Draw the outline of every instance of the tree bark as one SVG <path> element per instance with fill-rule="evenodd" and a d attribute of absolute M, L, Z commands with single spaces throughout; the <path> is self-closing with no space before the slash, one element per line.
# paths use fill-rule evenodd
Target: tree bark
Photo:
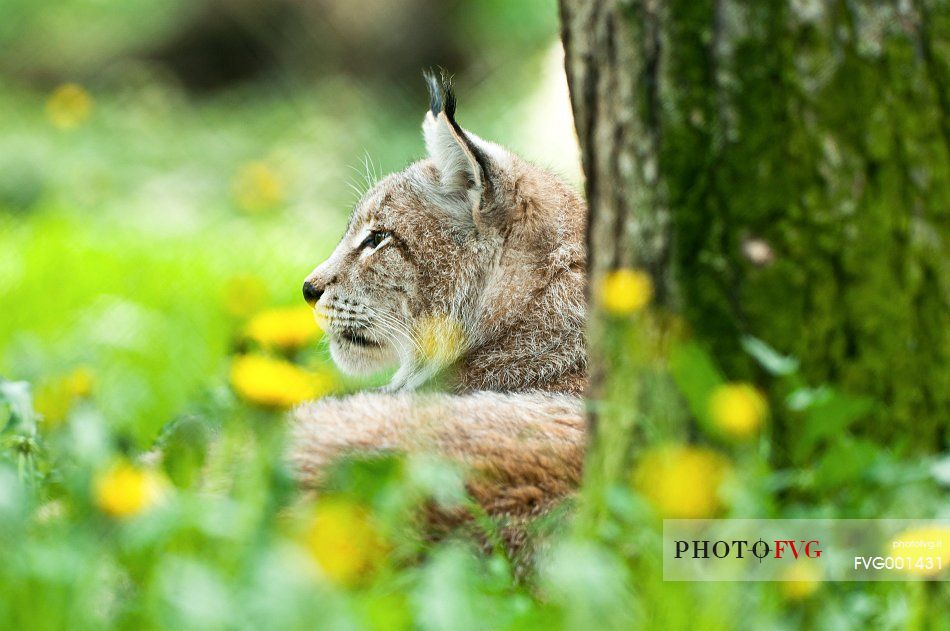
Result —
<path fill-rule="evenodd" d="M 566 66 L 590 206 L 588 245 L 591 281 L 594 287 L 608 270 L 630 266 L 647 269 L 655 280 L 657 309 L 682 313 L 694 335 L 708 346 L 730 379 L 754 378 L 756 367 L 738 346 L 743 335 L 753 335 L 802 360 L 802 374 L 809 384 L 831 383 L 849 392 L 869 395 L 882 405 L 860 428 L 878 438 L 929 450 L 944 440 L 950 408 L 950 278 L 946 254 L 950 208 L 950 9 L 945 1 L 927 0 L 905 2 L 705 0 L 560 0 Z M 603 356 L 596 333 L 604 317 L 592 303 L 592 357 L 595 367 Z M 604 376 L 594 370 L 594 397 Z"/>

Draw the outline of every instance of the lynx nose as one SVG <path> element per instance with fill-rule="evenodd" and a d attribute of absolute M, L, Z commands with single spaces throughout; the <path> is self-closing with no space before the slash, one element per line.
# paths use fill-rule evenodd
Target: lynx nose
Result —
<path fill-rule="evenodd" d="M 302 292 L 303 290 L 303 296 L 306 302 L 312 307 L 314 307 L 324 292 L 324 287 L 320 286 L 318 287 L 314 280 L 309 279 L 304 282 Z"/>

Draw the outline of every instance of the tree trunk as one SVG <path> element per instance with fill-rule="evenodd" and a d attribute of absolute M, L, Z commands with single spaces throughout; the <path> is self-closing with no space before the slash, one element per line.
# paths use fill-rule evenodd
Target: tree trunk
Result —
<path fill-rule="evenodd" d="M 696 337 L 708 346 L 730 379 L 753 378 L 755 367 L 738 345 L 743 335 L 752 335 L 801 360 L 804 379 L 812 385 L 828 382 L 850 392 L 868 395 L 882 405 L 861 425 L 862 432 L 918 448 L 933 449 L 943 437 L 950 412 L 950 279 L 946 255 L 950 206 L 950 9 L 945 1 L 913 0 L 906 2 L 702 0 L 561 0 L 562 38 L 590 208 L 588 245 L 591 280 L 595 287 L 608 269 L 631 266 L 645 268 L 654 277 L 657 309 L 681 313 Z M 605 354 L 595 334 L 591 340 L 594 366 Z M 604 318 L 593 304 L 592 325 L 596 333 Z"/>

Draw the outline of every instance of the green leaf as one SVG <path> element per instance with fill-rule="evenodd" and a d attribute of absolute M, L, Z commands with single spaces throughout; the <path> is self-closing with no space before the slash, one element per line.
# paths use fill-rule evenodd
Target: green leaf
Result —
<path fill-rule="evenodd" d="M 860 481 L 866 475 L 870 464 L 875 461 L 879 453 L 879 446 L 872 442 L 867 440 L 845 437 L 834 442 L 828 449 L 815 468 L 815 483 L 819 488 L 832 490 L 846 484 L 854 484 Z"/>
<path fill-rule="evenodd" d="M 827 385 L 823 385 L 816 388 L 801 387 L 794 390 L 790 393 L 786 399 L 786 403 L 789 409 L 796 411 L 803 411 L 810 408 L 814 405 L 823 403 L 829 401 L 834 392 Z"/>
<path fill-rule="evenodd" d="M 202 417 L 182 417 L 164 430 L 161 442 L 163 468 L 170 479 L 178 488 L 188 488 L 196 482 L 201 474 L 212 438 L 212 432 Z"/>
<path fill-rule="evenodd" d="M 936 460 L 930 467 L 930 472 L 934 479 L 940 484 L 944 486 L 950 486 L 950 455 L 944 455 Z"/>
<path fill-rule="evenodd" d="M 330 467 L 324 487 L 332 492 L 345 493 L 367 504 L 377 504 L 393 491 L 399 481 L 403 480 L 405 458 L 401 455 L 393 453 L 383 454 L 360 454 L 343 457 Z"/>
<path fill-rule="evenodd" d="M 36 427 L 36 415 L 32 403 L 29 383 L 21 381 L 16 382 L 0 379 L 0 400 L 8 404 L 12 415 L 7 429 L 14 427 L 29 434 L 35 433 Z"/>
<path fill-rule="evenodd" d="M 765 370 L 774 375 L 779 375 L 783 376 L 795 373 L 799 369 L 799 364 L 798 360 L 792 357 L 783 355 L 761 340 L 752 336 L 744 336 L 741 341 L 743 349 L 755 359 Z"/>
<path fill-rule="evenodd" d="M 672 349 L 669 362 L 669 366 L 674 382 L 686 400 L 692 414 L 703 424 L 709 424 L 708 401 L 713 391 L 726 381 L 708 353 L 696 343 L 686 343 Z"/>
<path fill-rule="evenodd" d="M 847 429 L 853 423 L 871 411 L 873 407 L 873 401 L 867 398 L 850 396 L 834 390 L 829 389 L 829 393 L 826 398 L 815 402 L 807 411 L 795 447 L 795 455 L 800 460 L 808 456 L 816 445 L 825 438 L 839 434 Z"/>

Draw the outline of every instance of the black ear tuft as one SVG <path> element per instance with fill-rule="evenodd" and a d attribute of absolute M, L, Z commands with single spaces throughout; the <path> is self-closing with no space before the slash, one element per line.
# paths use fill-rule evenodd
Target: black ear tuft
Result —
<path fill-rule="evenodd" d="M 452 80 L 450 75 L 448 75 L 444 69 L 439 68 L 437 73 L 434 69 L 425 70 L 423 73 L 429 92 L 430 106 L 430 110 L 434 116 L 438 116 L 439 112 L 444 112 L 449 121 L 454 124 L 454 117 L 456 109 L 456 99 L 452 87 Z"/>

